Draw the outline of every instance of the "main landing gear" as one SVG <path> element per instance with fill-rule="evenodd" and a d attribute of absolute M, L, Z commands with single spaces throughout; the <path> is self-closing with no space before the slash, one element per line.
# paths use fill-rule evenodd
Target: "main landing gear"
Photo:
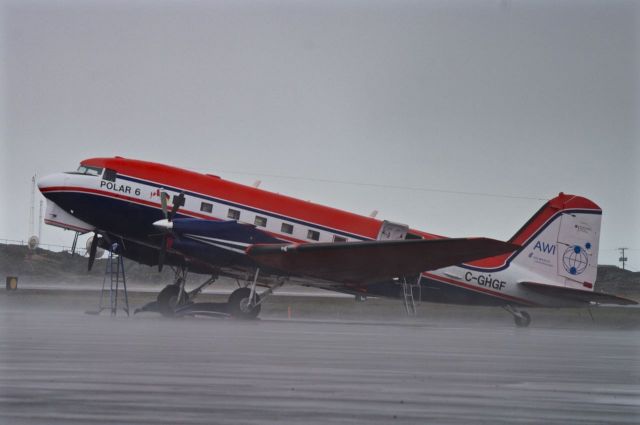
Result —
<path fill-rule="evenodd" d="M 134 314 L 145 311 L 152 311 L 161 313 L 164 317 L 171 317 L 191 315 L 202 315 L 222 317 L 232 317 L 244 319 L 254 319 L 260 314 L 262 302 L 278 288 L 284 284 L 284 280 L 279 280 L 265 291 L 259 295 L 256 290 L 260 269 L 256 270 L 253 280 L 247 279 L 244 285 L 232 292 L 226 303 L 197 303 L 193 300 L 208 286 L 212 284 L 217 280 L 217 276 L 212 276 L 202 284 L 190 292 L 186 292 L 187 270 L 186 266 L 175 269 L 174 283 L 165 287 L 158 295 L 156 300 L 136 310 Z"/>
<path fill-rule="evenodd" d="M 250 285 L 248 279 L 246 286 L 237 289 L 229 296 L 228 304 L 229 314 L 234 317 L 245 319 L 255 319 L 259 314 L 261 310 L 261 305 L 268 296 L 272 295 L 275 290 L 284 284 L 284 279 L 279 280 L 260 295 L 257 294 L 256 287 L 260 271 L 257 267 L 253 280 Z"/>
<path fill-rule="evenodd" d="M 176 308 L 187 303 L 189 299 L 189 297 L 184 290 L 187 274 L 187 267 L 180 267 L 175 270 L 175 274 L 174 283 L 163 288 L 158 295 L 156 300 L 158 311 L 164 316 L 170 317 L 174 315 Z"/>
<path fill-rule="evenodd" d="M 531 322 L 531 316 L 525 311 L 520 310 L 512 306 L 508 305 L 503 308 L 512 315 L 515 323 L 517 327 L 528 327 Z"/>
<path fill-rule="evenodd" d="M 232 316 L 247 319 L 253 319 L 257 317 L 261 310 L 261 298 L 256 293 L 252 299 L 251 297 L 251 290 L 246 287 L 235 289 L 235 291 L 229 296 L 228 303 L 229 312 Z"/>
<path fill-rule="evenodd" d="M 135 310 L 134 314 L 142 312 L 158 312 L 167 317 L 172 317 L 180 314 L 180 311 L 194 304 L 193 300 L 201 293 L 203 289 L 212 284 L 217 280 L 217 276 L 213 275 L 192 291 L 187 292 L 185 288 L 188 271 L 187 267 L 183 266 L 175 269 L 174 283 L 167 286 L 161 290 L 157 297 L 156 301 L 151 302 Z"/>

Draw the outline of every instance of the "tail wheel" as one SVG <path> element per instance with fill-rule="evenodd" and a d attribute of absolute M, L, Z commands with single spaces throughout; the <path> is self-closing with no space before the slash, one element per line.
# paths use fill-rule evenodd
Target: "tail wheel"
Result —
<path fill-rule="evenodd" d="M 228 301 L 229 311 L 233 317 L 248 319 L 254 319 L 259 315 L 261 308 L 260 303 L 256 306 L 252 307 L 250 301 L 251 290 L 248 288 L 239 288 L 231 294 Z M 254 294 L 256 304 L 260 301 L 258 294 Z"/>
<path fill-rule="evenodd" d="M 178 298 L 180 291 L 180 287 L 177 285 L 167 285 L 158 295 L 157 300 L 158 310 L 163 316 L 170 317 L 174 316 L 174 314 L 177 304 Z M 183 294 L 183 297 L 186 297 L 186 294 Z M 187 301 L 183 298 L 183 302 Z"/>
<path fill-rule="evenodd" d="M 531 318 L 529 314 L 525 311 L 521 311 L 520 310 L 519 315 L 514 316 L 515 323 L 517 327 L 527 327 L 529 326 L 531 322 Z"/>

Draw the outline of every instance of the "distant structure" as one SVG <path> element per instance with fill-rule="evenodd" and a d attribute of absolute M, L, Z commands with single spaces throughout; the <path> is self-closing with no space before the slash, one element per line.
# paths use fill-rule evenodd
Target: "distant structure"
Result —
<path fill-rule="evenodd" d="M 33 250 L 38 247 L 41 240 L 43 205 L 42 199 L 39 204 L 40 209 L 39 212 L 39 216 L 38 235 L 35 235 L 34 225 L 35 215 L 35 199 L 36 187 L 37 175 L 33 175 L 31 181 L 30 209 L 29 219 L 29 223 L 28 244 L 29 249 Z"/>
<path fill-rule="evenodd" d="M 43 200 L 40 200 L 39 205 L 39 210 L 38 229 L 38 239 L 41 240 L 42 240 L 42 235 L 41 237 L 42 232 L 43 214 Z"/>
<path fill-rule="evenodd" d="M 33 175 L 32 178 L 31 190 L 30 199 L 30 204 L 29 227 L 29 231 L 28 235 L 30 236 L 34 235 L 34 227 L 35 205 L 35 199 L 36 179 L 36 175 Z"/>
<path fill-rule="evenodd" d="M 621 254 L 621 255 L 619 258 L 619 260 L 622 264 L 622 269 L 625 270 L 625 264 L 628 260 L 628 259 L 625 255 L 625 250 L 629 249 L 625 247 L 621 247 L 623 248 L 618 248 Z"/>
<path fill-rule="evenodd" d="M 38 237 L 34 235 L 34 236 L 29 237 L 28 241 L 27 242 L 27 246 L 30 251 L 34 251 L 38 246 L 39 245 L 39 241 Z"/>

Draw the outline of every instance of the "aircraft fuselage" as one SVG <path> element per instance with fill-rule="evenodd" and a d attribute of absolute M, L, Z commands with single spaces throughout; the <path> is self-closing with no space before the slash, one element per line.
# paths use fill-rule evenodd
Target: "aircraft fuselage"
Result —
<path fill-rule="evenodd" d="M 183 192 L 185 200 L 176 217 L 218 221 L 235 220 L 255 226 L 275 242 L 288 243 L 341 242 L 371 240 L 378 238 L 383 221 L 324 206 L 224 180 L 218 177 L 157 164 L 115 157 L 82 160 L 81 171 L 55 174 L 41 180 L 38 185 L 46 198 L 76 220 L 70 228 L 101 232 L 127 241 L 136 247 L 127 256 L 146 264 L 154 264 L 158 245 L 157 230 L 152 224 L 164 218 L 160 200 L 161 193 L 167 193 L 171 200 Z M 553 306 L 578 305 L 582 303 L 545 295 L 529 289 L 519 283 L 529 281 L 585 289 L 579 275 L 586 269 L 569 269 L 559 284 L 558 269 L 567 258 L 576 259 L 564 253 L 566 248 L 560 241 L 548 239 L 550 227 L 557 234 L 566 209 L 546 217 L 518 242 L 523 247 L 516 252 L 472 263 L 424 272 L 420 277 L 421 298 L 425 301 L 482 305 Z M 196 271 L 207 273 L 207 268 L 201 266 L 208 262 L 223 266 L 250 267 L 249 263 L 239 260 L 244 246 L 253 241 L 240 241 L 237 246 L 220 247 L 220 242 L 210 241 L 210 248 L 206 253 L 194 246 L 192 253 L 186 245 L 182 251 L 191 254 L 198 264 Z M 364 295 L 401 296 L 398 281 L 385 281 L 363 287 L 343 288 L 338 290 Z M 570 210 L 599 216 L 600 211 L 595 204 L 583 203 Z M 408 229 L 406 238 L 438 239 L 443 237 L 414 229 Z M 587 266 L 594 267 L 597 263 L 597 255 L 588 252 Z M 46 223 L 66 227 L 57 218 L 47 214 Z M 336 290 L 330 284 L 317 283 L 312 285 Z M 523 261 L 532 263 L 533 267 L 525 267 Z"/>

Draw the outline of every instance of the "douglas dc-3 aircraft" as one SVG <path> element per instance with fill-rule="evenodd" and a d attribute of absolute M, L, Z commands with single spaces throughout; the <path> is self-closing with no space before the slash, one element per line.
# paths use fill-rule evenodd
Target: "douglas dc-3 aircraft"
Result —
<path fill-rule="evenodd" d="M 528 326 L 531 318 L 521 307 L 548 307 L 581 306 L 600 303 L 631 304 L 635 302 L 607 294 L 594 292 L 602 209 L 586 198 L 561 193 L 549 201 L 507 242 L 484 238 L 447 238 L 409 228 L 405 225 L 354 214 L 228 181 L 216 176 L 149 162 L 116 157 L 85 159 L 76 171 L 45 176 L 37 184 L 48 200 L 45 223 L 83 233 L 94 232 L 89 257 L 89 270 L 93 264 L 98 246 L 108 249 L 116 244 L 122 256 L 147 265 L 172 266 L 175 272 L 175 283 L 164 288 L 147 310 L 156 310 L 165 315 L 220 313 L 220 305 L 193 302 L 196 296 L 219 277 L 229 277 L 243 283 L 233 292 L 222 310 L 230 316 L 252 318 L 258 315 L 263 301 L 285 282 L 352 294 L 357 297 L 380 296 L 401 299 L 408 313 L 415 313 L 415 300 L 459 304 L 502 306 L 513 315 L 517 326 Z M 188 293 L 185 288 L 187 271 L 211 277 Z M 260 295 L 257 288 L 266 288 Z"/>

